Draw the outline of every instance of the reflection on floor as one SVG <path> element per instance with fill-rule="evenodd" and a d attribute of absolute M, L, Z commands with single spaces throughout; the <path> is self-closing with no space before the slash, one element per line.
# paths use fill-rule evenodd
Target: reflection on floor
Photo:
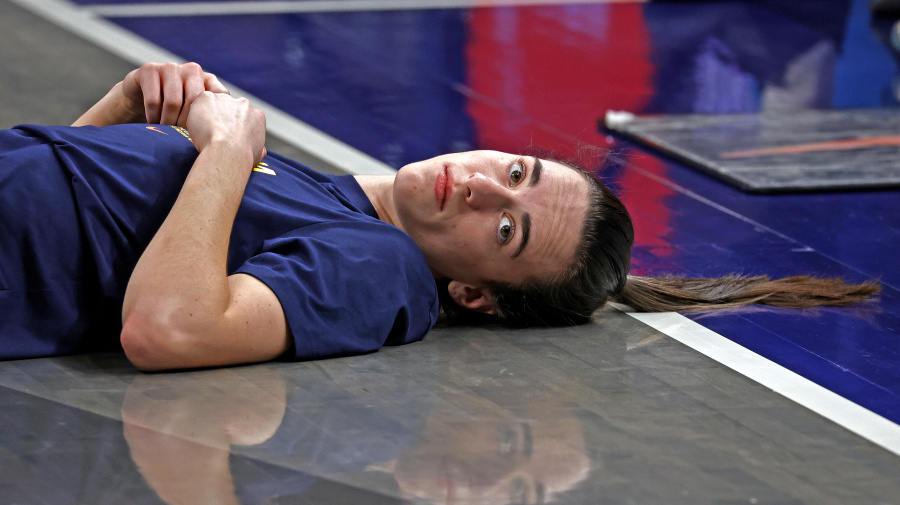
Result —
<path fill-rule="evenodd" d="M 1 488 L 8 503 L 160 503 L 324 503 L 394 503 L 518 504 L 523 503 L 676 503 L 719 502 L 752 503 L 890 503 L 897 498 L 900 459 L 614 310 L 598 314 L 595 324 L 566 330 L 509 331 L 500 329 L 438 330 L 424 342 L 357 358 L 293 364 L 271 364 L 210 371 L 153 375 L 138 374 L 117 354 L 3 363 L 0 367 L 2 425 L 0 463 L 5 471 Z"/>

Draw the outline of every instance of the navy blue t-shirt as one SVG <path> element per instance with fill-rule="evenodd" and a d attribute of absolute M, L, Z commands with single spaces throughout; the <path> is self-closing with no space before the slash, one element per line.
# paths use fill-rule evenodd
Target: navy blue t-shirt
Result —
<path fill-rule="evenodd" d="M 128 279 L 141 254 L 170 210 L 197 155 L 187 131 L 173 126 L 123 125 L 102 128 L 26 126 L 0 132 L 0 359 L 56 355 L 119 348 L 122 303 Z M 367 353 L 383 347 L 421 340 L 434 324 L 438 310 L 436 286 L 422 253 L 407 234 L 381 220 L 353 176 L 327 176 L 272 153 L 252 173 L 234 223 L 228 255 L 228 274 L 243 273 L 256 277 L 272 289 L 280 301 L 295 341 L 288 358 L 311 359 Z"/>

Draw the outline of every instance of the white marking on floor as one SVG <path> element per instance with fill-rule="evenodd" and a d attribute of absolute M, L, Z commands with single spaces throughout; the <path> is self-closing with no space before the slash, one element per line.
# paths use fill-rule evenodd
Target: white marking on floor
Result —
<path fill-rule="evenodd" d="M 648 325 L 674 339 L 776 392 L 900 457 L 900 426 L 767 359 L 762 357 L 682 315 L 675 313 L 629 313 L 630 316 Z"/>
<path fill-rule="evenodd" d="M 94 13 L 64 0 L 9 0 L 138 66 L 146 62 L 185 62 L 181 58 L 122 28 L 99 17 Z M 276 136 L 304 152 L 346 173 L 356 175 L 396 175 L 396 170 L 358 150 L 328 135 L 229 83 L 223 82 L 233 95 L 246 97 L 266 115 L 268 134 Z"/>
<path fill-rule="evenodd" d="M 111 4 L 90 6 L 85 8 L 103 17 L 146 17 L 234 15 L 294 13 L 345 12 L 399 10 L 423 10 L 553 5 L 613 3 L 644 3 L 648 0 L 473 0 L 273 0 L 269 1 L 199 2 L 171 3 Z"/>

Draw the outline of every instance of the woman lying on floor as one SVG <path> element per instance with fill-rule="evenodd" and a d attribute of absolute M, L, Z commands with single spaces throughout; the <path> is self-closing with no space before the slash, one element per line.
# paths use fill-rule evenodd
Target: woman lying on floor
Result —
<path fill-rule="evenodd" d="M 147 370 L 218 366 L 285 358 L 301 360 L 360 354 L 422 339 L 438 319 L 439 307 L 450 320 L 466 319 L 465 313 L 517 326 L 580 324 L 608 300 L 644 311 L 692 310 L 760 303 L 795 308 L 856 303 L 878 292 L 877 284 L 849 285 L 840 280 L 800 277 L 771 281 L 766 278 L 679 279 L 628 276 L 633 232 L 630 216 L 619 200 L 601 183 L 574 167 L 552 160 L 487 151 L 450 154 L 405 166 L 394 176 L 327 176 L 265 151 L 265 116 L 244 99 L 233 99 L 215 77 L 194 64 L 147 64 L 131 73 L 70 127 L 19 126 L 0 135 L 0 359 L 49 356 L 122 348 L 136 367 Z"/>

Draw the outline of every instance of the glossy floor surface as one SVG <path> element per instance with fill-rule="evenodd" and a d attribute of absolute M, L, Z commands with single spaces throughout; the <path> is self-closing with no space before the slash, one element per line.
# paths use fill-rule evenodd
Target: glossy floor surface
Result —
<path fill-rule="evenodd" d="M 518 504 L 523 503 L 896 503 L 899 489 L 900 459 L 618 312 L 602 313 L 596 324 L 563 331 L 436 330 L 425 343 L 389 349 L 366 357 L 174 374 L 140 375 L 118 354 L 13 362 L 0 365 L 1 465 L 0 489 L 9 503 L 384 503 Z"/>
<path fill-rule="evenodd" d="M 0 363 L 0 502 L 7 503 L 759 503 L 900 503 L 900 444 L 881 447 L 624 314 L 606 310 L 587 326 L 562 330 L 439 329 L 421 343 L 357 358 L 164 375 L 140 375 L 118 354 Z M 424 9 L 341 8 L 342 2 L 295 2 L 291 13 L 229 14 L 229 3 L 217 4 L 218 14 L 189 15 L 161 5 L 114 10 L 109 2 L 82 2 L 84 8 L 186 59 L 196 60 L 234 84 L 389 166 L 461 149 L 486 148 L 518 152 L 532 143 L 595 165 L 632 212 L 637 230 L 634 273 L 643 275 L 672 272 L 705 277 L 730 273 L 838 275 L 856 281 L 878 277 L 885 287 L 880 302 L 851 309 L 742 311 L 729 314 L 690 316 L 705 327 L 888 421 L 897 438 L 900 409 L 900 273 L 894 265 L 900 246 L 900 191 L 752 196 L 600 131 L 596 122 L 609 109 L 646 113 L 727 113 L 843 107 L 896 107 L 897 55 L 887 43 L 887 24 L 870 18 L 865 0 L 829 0 L 810 2 L 651 2 Z M 3 0 L 0 93 L 2 127 L 24 122 L 68 123 L 132 66 Z M 290 144 L 268 148 L 304 157 Z M 611 153 L 574 148 L 580 144 L 613 149 Z"/>

